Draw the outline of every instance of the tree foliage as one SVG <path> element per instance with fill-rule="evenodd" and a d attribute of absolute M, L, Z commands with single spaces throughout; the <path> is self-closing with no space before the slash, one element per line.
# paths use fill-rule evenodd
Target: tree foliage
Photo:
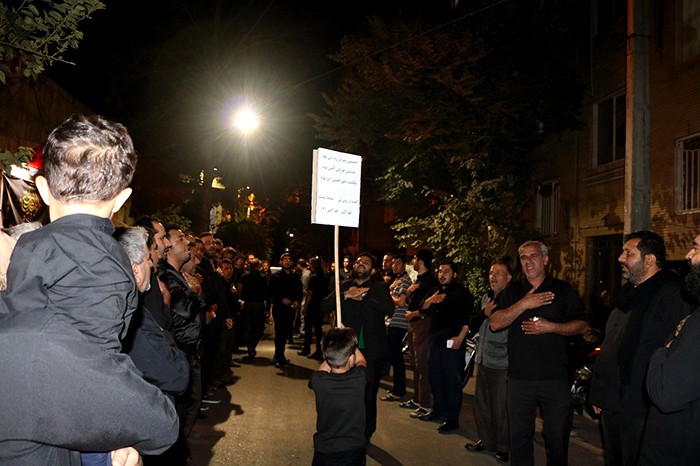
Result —
<path fill-rule="evenodd" d="M 65 62 L 64 53 L 70 49 L 76 49 L 84 34 L 77 28 L 80 22 L 89 18 L 92 13 L 105 7 L 100 0 L 67 0 L 63 1 L 41 0 L 4 1 L 0 5 L 0 82 L 5 83 L 7 73 L 17 73 L 27 77 L 36 78 L 48 66 L 57 61 Z"/>
<path fill-rule="evenodd" d="M 16 154 L 6 150 L 0 149 L 0 170 L 5 170 L 12 166 L 18 166 L 30 161 L 33 156 L 32 148 L 21 146 L 17 150 Z"/>
<path fill-rule="evenodd" d="M 319 136 L 336 148 L 365 156 L 366 175 L 380 187 L 383 200 L 394 206 L 401 219 L 394 227 L 401 245 L 432 247 L 437 257 L 465 264 L 464 270 L 473 275 L 470 284 L 474 292 L 483 286 L 483 271 L 493 259 L 504 253 L 518 231 L 518 221 L 529 187 L 530 162 L 525 155 L 545 136 L 578 125 L 575 116 L 581 100 L 581 89 L 569 67 L 552 59 L 551 49 L 565 29 L 557 21 L 526 11 L 500 12 L 497 18 L 478 16 L 434 29 L 420 23 L 387 22 L 371 17 L 369 33 L 346 37 L 334 59 L 346 68 L 338 89 L 325 97 L 327 107 L 325 113 L 313 116 Z"/>
<path fill-rule="evenodd" d="M 153 215 L 167 228 L 168 225 L 175 225 L 185 233 L 191 233 L 191 220 L 182 214 L 182 210 L 181 206 L 171 205 L 163 209 L 156 211 Z"/>

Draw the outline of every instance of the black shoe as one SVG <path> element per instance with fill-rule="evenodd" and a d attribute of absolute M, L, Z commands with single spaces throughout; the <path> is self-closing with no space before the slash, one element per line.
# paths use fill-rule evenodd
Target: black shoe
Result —
<path fill-rule="evenodd" d="M 509 462 L 509 453 L 505 452 L 496 452 L 495 457 L 498 462 L 502 462 L 505 463 Z"/>
<path fill-rule="evenodd" d="M 302 350 L 297 352 L 297 354 L 301 356 L 310 356 L 310 351 L 306 350 Z"/>
<path fill-rule="evenodd" d="M 480 440 L 474 444 L 470 443 L 466 443 L 465 447 L 468 451 L 475 452 L 479 452 L 485 450 L 485 448 L 481 440 Z"/>
<path fill-rule="evenodd" d="M 414 419 L 418 419 L 427 414 L 431 413 L 431 410 L 426 409 L 421 407 L 420 407 L 415 410 L 409 414 L 410 417 Z"/>
<path fill-rule="evenodd" d="M 286 367 L 289 361 L 288 359 L 283 359 L 285 360 L 277 361 L 275 363 L 275 367 L 278 368 L 282 368 Z"/>
<path fill-rule="evenodd" d="M 459 429 L 459 424 L 457 421 L 453 420 L 447 420 L 441 424 L 437 429 L 439 433 L 447 433 L 452 432 L 458 429 Z"/>
<path fill-rule="evenodd" d="M 419 416 L 418 417 L 419 420 L 424 421 L 432 421 L 441 422 L 445 420 L 441 418 L 436 415 L 434 411 L 433 412 L 432 410 L 428 412 Z"/>
<path fill-rule="evenodd" d="M 420 405 L 418 404 L 413 400 L 407 400 L 409 401 L 401 402 L 399 405 L 400 408 L 415 410 L 420 408 Z"/>

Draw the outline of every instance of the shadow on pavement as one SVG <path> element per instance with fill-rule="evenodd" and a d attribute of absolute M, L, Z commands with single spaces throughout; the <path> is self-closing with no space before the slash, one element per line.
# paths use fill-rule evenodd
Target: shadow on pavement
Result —
<path fill-rule="evenodd" d="M 295 379 L 310 380 L 311 374 L 315 371 L 311 369 L 289 363 L 285 367 L 277 369 L 280 371 L 276 374 L 279 376 Z"/>
<path fill-rule="evenodd" d="M 388 452 L 377 446 L 373 444 L 370 444 L 367 449 L 367 456 L 378 462 L 381 466 L 402 466 L 403 464 L 394 457 Z"/>

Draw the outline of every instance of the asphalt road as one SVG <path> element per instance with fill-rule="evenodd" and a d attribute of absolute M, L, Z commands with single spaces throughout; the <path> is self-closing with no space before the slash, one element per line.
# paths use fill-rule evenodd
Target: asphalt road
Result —
<path fill-rule="evenodd" d="M 202 413 L 207 417 L 198 421 L 190 438 L 192 466 L 215 465 L 311 465 L 316 416 L 313 392 L 307 386 L 311 373 L 319 366 L 317 361 L 296 355 L 301 345 L 288 345 L 287 354 L 292 363 L 284 370 L 275 368 L 271 359 L 274 347 L 270 337 L 259 344 L 257 358 L 247 362 L 241 355 L 234 358 L 241 366 L 233 369 L 236 383 L 214 393 L 223 401 Z M 367 464 L 395 466 L 404 465 L 492 465 L 501 464 L 488 454 L 467 452 L 463 446 L 478 439 L 472 414 L 473 378 L 465 389 L 464 404 L 460 420 L 461 428 L 452 434 L 444 435 L 436 432 L 437 424 L 410 419 L 408 410 L 402 409 L 395 403 L 378 401 L 378 427 L 368 451 Z M 604 465 L 597 423 L 576 415 L 570 443 L 569 460 L 571 466 Z M 540 433 L 542 424 L 538 422 L 535 444 L 536 465 L 545 465 L 544 443 Z M 389 380 L 384 379 L 380 397 L 391 386 Z"/>

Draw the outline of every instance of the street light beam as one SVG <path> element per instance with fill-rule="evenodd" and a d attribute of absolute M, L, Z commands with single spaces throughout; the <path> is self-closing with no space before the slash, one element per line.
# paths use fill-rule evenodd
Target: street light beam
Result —
<path fill-rule="evenodd" d="M 248 108 L 243 108 L 236 113 L 233 120 L 233 125 L 238 129 L 244 133 L 249 133 L 255 130 L 260 124 L 259 119 L 257 115 L 252 109 Z"/>

